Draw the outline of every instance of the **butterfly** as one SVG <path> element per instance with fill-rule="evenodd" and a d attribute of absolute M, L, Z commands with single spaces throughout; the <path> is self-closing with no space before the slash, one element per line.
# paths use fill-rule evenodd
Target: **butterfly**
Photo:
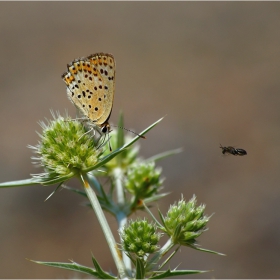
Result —
<path fill-rule="evenodd" d="M 67 65 L 68 71 L 62 74 L 62 78 L 66 84 L 67 88 L 67 94 L 70 100 L 80 111 L 87 119 L 100 128 L 103 133 L 110 133 L 110 128 L 109 119 L 112 111 L 115 88 L 115 71 L 116 65 L 115 60 L 112 54 L 102 53 L 96 53 L 83 58 L 77 59 Z"/>
<path fill-rule="evenodd" d="M 223 147 L 220 143 L 220 148 L 222 149 L 222 153 L 225 154 L 227 153 L 230 154 L 237 156 L 242 156 L 247 155 L 247 152 L 243 149 L 237 148 L 231 147 L 233 146 Z"/>

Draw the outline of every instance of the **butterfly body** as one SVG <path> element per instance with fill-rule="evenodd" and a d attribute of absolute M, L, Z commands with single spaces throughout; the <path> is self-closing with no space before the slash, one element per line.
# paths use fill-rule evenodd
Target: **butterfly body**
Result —
<path fill-rule="evenodd" d="M 237 148 L 231 147 L 233 146 L 223 147 L 220 143 L 220 148 L 222 149 L 222 153 L 224 154 L 228 153 L 226 154 L 231 154 L 237 156 L 242 156 L 247 155 L 247 152 L 243 149 Z"/>
<path fill-rule="evenodd" d="M 62 78 L 66 84 L 67 88 L 67 94 L 72 103 L 77 107 L 84 116 L 93 123 L 101 128 L 101 131 L 105 133 L 110 131 L 110 125 L 108 121 L 110 117 L 113 105 L 115 86 L 115 61 L 113 55 L 102 53 L 97 53 L 87 57 L 74 60 L 74 61 L 67 65 L 68 71 L 63 74 Z"/>

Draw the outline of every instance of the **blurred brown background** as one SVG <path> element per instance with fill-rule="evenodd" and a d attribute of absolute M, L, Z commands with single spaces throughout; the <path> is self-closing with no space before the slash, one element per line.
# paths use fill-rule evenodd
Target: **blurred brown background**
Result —
<path fill-rule="evenodd" d="M 117 60 L 116 91 L 111 122 L 116 125 L 120 109 L 124 111 L 126 127 L 139 132 L 161 117 L 166 115 L 165 119 L 147 135 L 147 140 L 141 142 L 141 154 L 145 157 L 182 146 L 185 152 L 159 162 L 163 169 L 165 191 L 173 192 L 159 203 L 161 210 L 166 212 L 170 204 L 180 199 L 182 192 L 187 200 L 196 194 L 200 203 L 206 203 L 206 214 L 216 213 L 209 222 L 209 230 L 198 239 L 202 247 L 225 253 L 226 257 L 198 252 L 184 247 L 171 262 L 172 269 L 180 263 L 180 269 L 197 269 L 214 271 L 191 278 L 280 278 L 280 158 L 280 2 L 73 2 L 15 3 L 1 2 L 0 7 L 0 33 L 1 147 L 1 182 L 29 178 L 31 173 L 40 172 L 31 163 L 32 152 L 26 145 L 36 145 L 39 138 L 35 131 L 41 131 L 37 121 L 51 118 L 50 109 L 69 112 L 74 118 L 76 111 L 67 98 L 65 86 L 61 78 L 67 64 L 75 58 L 98 52 L 111 52 Z M 44 199 L 54 190 L 55 186 L 47 187 L 34 186 L 21 188 L 0 189 L 0 278 L 77 278 L 82 276 L 68 271 L 36 265 L 24 258 L 46 261 L 66 261 L 70 259 L 91 267 L 91 251 L 106 270 L 116 271 L 107 246 L 93 212 L 81 206 L 85 199 L 63 190 L 44 203 Z M 219 143 L 226 146 L 231 145 L 248 150 L 246 157 L 222 156 Z M 116 222 L 109 216 L 111 227 L 116 230 Z M 73 180 L 68 185 L 78 186 L 77 181 Z"/>

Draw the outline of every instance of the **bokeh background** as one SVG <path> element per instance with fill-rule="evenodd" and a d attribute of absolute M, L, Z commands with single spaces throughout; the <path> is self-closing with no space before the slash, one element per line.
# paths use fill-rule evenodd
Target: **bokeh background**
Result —
<path fill-rule="evenodd" d="M 158 163 L 163 169 L 165 191 L 173 192 L 159 203 L 162 212 L 166 212 L 170 204 L 179 200 L 182 193 L 187 200 L 196 194 L 200 203 L 206 203 L 206 214 L 216 213 L 209 222 L 209 230 L 198 239 L 202 247 L 225 253 L 225 257 L 195 251 L 184 247 L 171 262 L 172 269 L 180 263 L 180 269 L 213 270 L 191 278 L 280 278 L 280 272 L 280 97 L 280 2 L 56 2 L 0 2 L 0 71 L 1 111 L 0 182 L 29 178 L 31 173 L 40 172 L 31 163 L 32 152 L 26 145 L 36 145 L 39 138 L 36 133 L 42 131 L 37 121 L 51 118 L 50 109 L 69 112 L 74 118 L 76 110 L 66 97 L 66 89 L 60 75 L 66 70 L 66 64 L 76 58 L 98 52 L 111 52 L 117 61 L 116 92 L 111 122 L 116 125 L 120 109 L 124 112 L 126 127 L 139 132 L 161 117 L 166 116 L 162 122 L 148 133 L 146 141 L 141 140 L 141 156 L 148 157 L 167 150 L 183 147 L 183 152 Z M 70 259 L 91 267 L 91 252 L 97 257 L 104 269 L 116 271 L 106 243 L 93 212 L 81 205 L 85 199 L 64 190 L 44 202 L 55 187 L 30 186 L 21 188 L 0 189 L 0 278 L 78 278 L 82 276 L 68 271 L 37 265 L 25 259 L 66 262 Z M 248 150 L 248 155 L 243 157 L 222 156 L 219 143 L 226 146 L 231 145 Z M 116 222 L 109 216 L 110 225 L 116 230 Z M 68 185 L 78 187 L 78 181 L 72 180 Z"/>

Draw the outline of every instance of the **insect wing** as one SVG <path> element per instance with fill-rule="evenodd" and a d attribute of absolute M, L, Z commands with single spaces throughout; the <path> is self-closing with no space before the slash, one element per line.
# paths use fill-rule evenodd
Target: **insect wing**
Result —
<path fill-rule="evenodd" d="M 247 152 L 243 149 L 235 149 L 237 153 L 237 155 L 242 156 L 247 155 Z"/>
<path fill-rule="evenodd" d="M 95 123 L 100 126 L 107 121 L 110 116 L 113 104 L 115 85 L 115 62 L 113 56 L 109 54 L 98 53 L 87 57 L 75 60 L 68 66 L 68 72 L 61 75 L 67 86 L 67 94 L 69 98 L 73 103 L 81 112 L 85 116 Z"/>

